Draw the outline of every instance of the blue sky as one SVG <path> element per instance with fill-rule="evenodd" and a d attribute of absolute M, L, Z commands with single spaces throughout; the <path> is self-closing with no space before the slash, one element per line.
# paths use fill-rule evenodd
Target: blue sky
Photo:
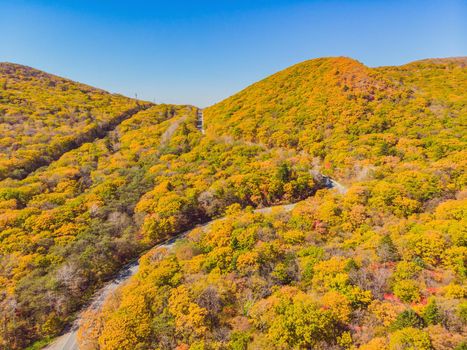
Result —
<path fill-rule="evenodd" d="M 203 107 L 221 100 L 254 82 L 295 63 L 312 58 L 327 56 L 350 56 L 370 66 L 397 65 L 423 58 L 467 55 L 467 0 L 382 0 L 326 1 L 238 0 L 158 1 L 62 0 L 54 1 L 0 0 L 0 60 L 24 64 L 114 92 L 158 102 L 192 104 Z"/>

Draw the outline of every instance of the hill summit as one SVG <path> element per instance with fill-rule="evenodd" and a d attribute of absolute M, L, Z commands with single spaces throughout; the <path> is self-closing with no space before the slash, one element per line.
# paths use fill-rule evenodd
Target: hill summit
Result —
<path fill-rule="evenodd" d="M 373 135 L 382 139 L 389 144 L 394 143 L 396 138 L 404 139 L 410 134 L 409 139 L 417 132 L 419 137 L 428 138 L 442 130 L 451 134 L 454 142 L 467 113 L 465 92 L 467 88 L 467 80 L 465 66 L 467 58 L 453 58 L 419 61 L 399 67 L 370 68 L 355 60 L 344 57 L 334 57 L 309 60 L 295 65 L 254 84 L 205 110 L 205 119 L 208 132 L 217 136 L 228 136 L 247 141 L 260 143 L 268 146 L 302 149 L 336 167 L 344 168 L 342 159 L 338 159 L 334 152 L 340 153 L 343 147 L 347 149 L 346 158 L 355 165 L 363 158 L 369 161 L 378 151 L 374 149 L 361 155 L 355 152 L 356 138 L 368 139 Z M 432 147 L 439 151 L 440 147 L 432 143 Z M 447 124 L 450 131 L 445 130 Z"/>

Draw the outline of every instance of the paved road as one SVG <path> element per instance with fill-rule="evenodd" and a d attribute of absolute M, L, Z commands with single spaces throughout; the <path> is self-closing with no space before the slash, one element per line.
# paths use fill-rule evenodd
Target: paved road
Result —
<path fill-rule="evenodd" d="M 203 133 L 201 134 L 205 134 L 204 125 L 204 118 L 203 111 L 200 109 L 198 109 L 197 112 L 197 128 Z"/>
<path fill-rule="evenodd" d="M 122 268 L 115 278 L 104 287 L 98 291 L 89 306 L 85 308 L 82 312 L 89 310 L 99 310 L 108 296 L 112 293 L 120 286 L 136 274 L 139 268 L 139 260 L 129 264 Z M 77 339 L 77 332 L 82 319 L 80 314 L 76 320 L 68 331 L 68 332 L 59 337 L 51 344 L 43 350 L 79 350 Z M 276 208 L 280 208 L 288 213 L 290 211 L 295 207 L 296 203 L 256 209 L 255 212 L 262 213 L 271 213 Z M 162 243 L 155 246 L 153 249 L 160 247 L 171 249 L 176 242 L 187 235 L 192 230 L 189 230 Z M 332 180 L 330 187 L 335 188 L 340 192 L 347 189 L 344 186 Z M 213 220 L 201 226 L 202 227 L 206 227 L 219 220 L 223 220 L 223 218 L 218 218 L 220 219 Z"/>
<path fill-rule="evenodd" d="M 112 293 L 120 286 L 136 274 L 139 268 L 139 260 L 138 260 L 127 265 L 119 271 L 115 278 L 100 290 L 96 294 L 89 306 L 83 309 L 82 312 L 89 310 L 99 310 L 108 296 Z M 59 337 L 51 344 L 43 350 L 79 350 L 76 334 L 82 319 L 80 314 L 76 320 L 68 331 L 68 332 Z M 276 208 L 280 208 L 287 212 L 291 211 L 296 205 L 296 203 L 292 203 L 290 204 L 267 207 L 254 210 L 255 212 L 262 213 L 271 213 Z M 189 230 L 164 242 L 159 244 L 152 248 L 164 247 L 170 250 L 176 242 L 187 235 L 192 230 Z M 345 193 L 347 190 L 345 186 L 329 178 L 327 185 L 328 188 L 334 188 L 341 193 Z M 225 218 L 218 218 L 220 219 L 213 220 L 201 226 L 202 227 L 207 227 L 218 220 L 222 220 Z"/>
<path fill-rule="evenodd" d="M 341 194 L 345 194 L 347 191 L 347 187 L 340 183 L 330 178 L 331 184 L 330 188 L 332 188 L 336 190 Z"/>
<path fill-rule="evenodd" d="M 99 310 L 102 306 L 106 298 L 110 295 L 121 285 L 137 272 L 140 263 L 136 261 L 127 265 L 121 269 L 113 280 L 97 292 L 91 303 L 87 306 L 85 310 Z M 79 349 L 76 336 L 81 320 L 81 315 L 76 320 L 72 325 L 68 332 L 59 337 L 50 345 L 45 348 L 45 350 L 77 350 Z"/>

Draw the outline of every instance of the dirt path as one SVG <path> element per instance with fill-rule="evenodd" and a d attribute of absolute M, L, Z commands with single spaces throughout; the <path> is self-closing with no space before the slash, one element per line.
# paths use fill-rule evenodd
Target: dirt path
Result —
<path fill-rule="evenodd" d="M 44 166 L 48 166 L 52 163 L 58 160 L 66 153 L 74 150 L 89 142 L 93 142 L 99 139 L 102 139 L 115 129 L 124 121 L 130 118 L 140 111 L 150 108 L 153 105 L 147 104 L 143 104 L 124 112 L 115 117 L 113 120 L 107 121 L 101 125 L 94 127 L 87 131 L 79 135 L 67 145 L 60 149 L 60 151 L 49 153 L 51 154 L 44 154 L 45 158 L 38 159 L 31 165 L 23 165 L 25 172 L 20 175 L 11 177 L 18 180 L 21 180 L 26 178 L 39 168 Z M 0 181 L 5 179 L 4 177 L 0 177 Z"/>

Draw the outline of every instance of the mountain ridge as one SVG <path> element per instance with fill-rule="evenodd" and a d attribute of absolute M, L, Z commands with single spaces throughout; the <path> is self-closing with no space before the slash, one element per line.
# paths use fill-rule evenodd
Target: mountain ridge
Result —
<path fill-rule="evenodd" d="M 8 62 L 0 62 L 0 72 L 4 72 L 8 73 L 9 70 L 16 69 L 18 68 L 22 70 L 32 76 L 36 75 L 40 75 L 47 78 L 53 78 L 59 81 L 66 81 L 79 84 L 82 86 L 90 88 L 92 90 L 96 90 L 110 94 L 114 94 L 106 90 L 87 84 L 79 82 L 70 78 L 64 77 L 57 74 L 49 73 L 44 70 L 38 69 L 31 66 L 13 62 Z M 119 93 L 115 95 L 120 95 Z"/>
<path fill-rule="evenodd" d="M 0 180 L 10 177 L 23 178 L 32 171 L 55 160 L 62 154 L 102 134 L 102 131 L 110 129 L 131 114 L 142 108 L 146 108 L 149 104 L 117 95 L 28 67 L 16 64 L 3 64 L 0 67 L 0 132 L 3 136 L 0 145 Z"/>

